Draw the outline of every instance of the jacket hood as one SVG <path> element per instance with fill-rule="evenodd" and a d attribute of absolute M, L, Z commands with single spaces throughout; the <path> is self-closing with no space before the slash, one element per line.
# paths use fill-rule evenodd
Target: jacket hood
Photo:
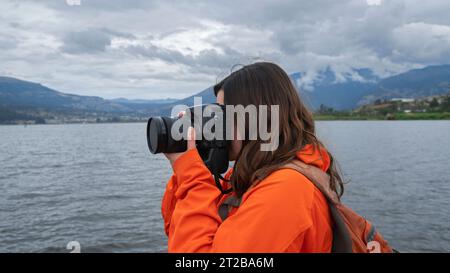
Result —
<path fill-rule="evenodd" d="M 330 166 L 331 160 L 326 149 L 322 146 L 318 147 L 311 144 L 307 144 L 297 154 L 297 158 L 303 162 L 307 164 L 312 165 L 326 172 Z"/>

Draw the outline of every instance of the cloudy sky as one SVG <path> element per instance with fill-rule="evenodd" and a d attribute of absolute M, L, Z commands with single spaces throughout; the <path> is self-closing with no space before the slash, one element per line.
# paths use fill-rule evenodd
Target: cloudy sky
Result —
<path fill-rule="evenodd" d="M 113 98 L 117 97 L 153 99 L 158 98 L 179 98 L 191 95 L 209 86 L 228 73 L 234 64 L 247 64 L 259 59 L 277 62 L 290 73 L 299 71 L 307 73 L 307 81 L 314 80 L 316 73 L 329 66 L 338 75 L 351 75 L 353 69 L 370 68 L 378 75 L 384 76 L 427 65 L 450 63 L 450 0 L 301 0 L 283 1 L 251 0 L 203 1 L 98 0 L 80 0 L 80 5 L 73 5 L 79 0 L 0 0 L 0 74 L 38 82 L 64 92 Z"/>

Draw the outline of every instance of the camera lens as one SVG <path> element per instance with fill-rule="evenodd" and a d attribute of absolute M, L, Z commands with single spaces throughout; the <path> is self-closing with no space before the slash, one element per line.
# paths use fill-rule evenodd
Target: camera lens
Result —
<path fill-rule="evenodd" d="M 154 154 L 163 152 L 166 146 L 167 140 L 167 129 L 163 120 L 161 117 L 153 117 L 149 119 L 147 127 L 147 138 L 148 146 L 152 154 L 153 153 Z"/>
<path fill-rule="evenodd" d="M 221 148 L 226 149 L 225 132 L 225 122 L 224 107 L 216 104 L 210 104 L 206 105 L 201 105 L 188 108 L 183 116 L 174 118 L 161 116 L 152 117 L 148 120 L 147 129 L 147 141 L 150 152 L 154 154 L 161 153 L 172 153 L 183 152 L 187 150 L 186 131 L 188 126 L 196 126 L 200 125 L 202 130 L 196 142 L 197 147 L 200 151 L 201 156 L 207 157 L 207 151 L 213 148 Z M 213 126 L 209 129 L 208 135 L 204 135 L 205 126 L 213 121 Z M 221 130 L 217 130 L 216 123 L 223 126 Z M 216 113 L 223 113 L 218 117 Z"/>
<path fill-rule="evenodd" d="M 154 154 L 161 153 L 167 153 L 182 152 L 187 150 L 187 144 L 186 140 L 174 140 L 171 135 L 171 130 L 173 123 L 179 118 L 161 117 L 151 117 L 148 122 L 147 127 L 147 142 L 150 152 Z"/>

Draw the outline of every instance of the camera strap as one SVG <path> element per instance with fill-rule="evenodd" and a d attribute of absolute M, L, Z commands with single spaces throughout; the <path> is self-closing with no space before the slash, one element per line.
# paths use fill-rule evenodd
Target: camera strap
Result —
<path fill-rule="evenodd" d="M 231 192 L 232 188 L 224 190 L 222 186 L 221 180 L 228 182 L 228 180 L 224 179 L 221 174 L 225 172 L 228 168 L 228 153 L 227 149 L 221 148 L 214 148 L 210 150 L 209 158 L 205 162 L 206 165 L 211 172 L 213 174 L 216 186 L 220 190 L 222 194 L 227 194 Z"/>
<path fill-rule="evenodd" d="M 220 181 L 220 177 L 223 177 L 219 174 L 213 174 L 215 181 L 216 185 L 221 192 L 223 194 L 227 194 L 231 192 L 233 192 L 231 191 L 234 189 L 230 188 L 226 190 L 224 190 Z"/>

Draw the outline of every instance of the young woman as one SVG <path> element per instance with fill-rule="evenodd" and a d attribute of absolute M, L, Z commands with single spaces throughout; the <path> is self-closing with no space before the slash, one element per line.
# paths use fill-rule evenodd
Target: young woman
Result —
<path fill-rule="evenodd" d="M 228 76 L 214 88 L 218 103 L 228 105 L 256 105 L 279 105 L 279 147 L 274 151 L 261 151 L 262 140 L 233 140 L 229 152 L 230 160 L 235 161 L 234 167 L 225 175 L 231 183 L 222 182 L 224 186 L 231 185 L 233 192 L 224 196 L 215 185 L 215 181 L 196 150 L 193 130 L 189 131 L 188 149 L 185 153 L 165 154 L 172 165 L 174 173 L 167 185 L 162 204 L 162 213 L 168 238 L 168 252 L 330 252 L 332 244 L 332 223 L 327 202 L 323 194 L 304 175 L 294 170 L 281 167 L 295 159 L 319 168 L 330 175 L 330 188 L 340 197 L 343 192 L 343 183 L 330 154 L 316 137 L 314 122 L 311 114 L 301 101 L 289 77 L 280 67 L 272 63 L 262 62 L 246 66 Z M 239 207 L 233 208 L 226 219 L 222 220 L 219 214 L 219 207 L 231 195 L 241 200 Z M 246 136 L 250 126 L 246 123 Z"/>

